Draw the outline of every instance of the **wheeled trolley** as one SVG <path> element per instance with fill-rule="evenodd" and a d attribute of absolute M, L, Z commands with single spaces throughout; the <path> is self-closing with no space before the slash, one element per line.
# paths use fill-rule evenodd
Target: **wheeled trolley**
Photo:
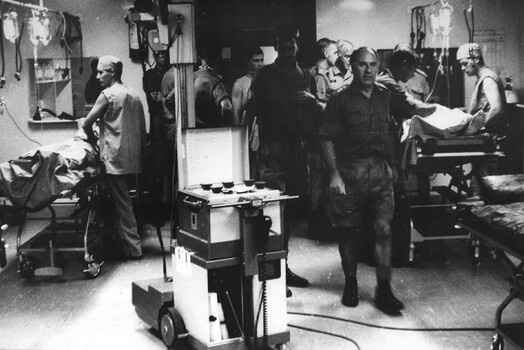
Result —
<path fill-rule="evenodd" d="M 34 276 L 62 276 L 62 270 L 56 263 L 56 252 L 83 252 L 85 256 L 87 252 L 88 236 L 90 230 L 98 230 L 103 228 L 91 224 L 97 200 L 98 184 L 101 179 L 90 179 L 77 185 L 71 190 L 66 192 L 46 207 L 49 211 L 48 224 L 40 231 L 24 240 L 24 230 L 26 229 L 28 210 L 22 208 L 22 220 L 17 231 L 16 247 L 19 267 L 18 272 L 24 278 L 30 278 Z M 38 266 L 31 253 L 47 253 L 49 266 Z M 55 210 L 60 207 L 73 209 L 71 216 L 58 219 Z M 100 269 L 94 274 L 85 274 L 90 278 L 98 277 Z"/>
<path fill-rule="evenodd" d="M 255 183 L 249 179 L 249 166 L 247 146 L 247 130 L 243 127 L 226 127 L 213 129 L 183 129 L 180 138 L 182 146 L 179 153 L 179 190 L 177 194 L 177 204 L 179 223 L 176 240 L 171 244 L 172 277 L 133 282 L 133 303 L 139 317 L 156 329 L 166 346 L 176 348 L 186 343 L 195 349 L 246 349 L 274 347 L 284 348 L 291 338 L 287 327 L 285 265 L 287 252 L 284 248 L 283 236 L 285 201 L 297 198 L 266 187 L 263 183 Z"/>

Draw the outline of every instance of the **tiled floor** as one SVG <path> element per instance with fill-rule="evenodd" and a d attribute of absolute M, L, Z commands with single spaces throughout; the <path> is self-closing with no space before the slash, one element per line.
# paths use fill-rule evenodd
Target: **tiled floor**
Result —
<path fill-rule="evenodd" d="M 359 264 L 360 305 L 356 308 L 346 308 L 339 303 L 344 283 L 336 243 L 314 241 L 301 236 L 304 226 L 299 222 L 294 227 L 296 232 L 291 241 L 289 264 L 295 272 L 308 278 L 312 286 L 304 289 L 292 288 L 293 296 L 287 300 L 288 322 L 292 340 L 286 346 L 295 350 L 324 349 L 360 349 L 364 350 L 385 349 L 454 349 L 461 350 L 490 349 L 495 310 L 508 293 L 510 285 L 505 278 L 512 273 L 501 259 L 493 260 L 488 251 L 483 251 L 480 267 L 473 268 L 463 241 L 445 241 L 425 243 L 417 248 L 420 254 L 417 266 L 394 269 L 394 288 L 398 296 L 407 306 L 401 317 L 390 317 L 383 314 L 372 305 L 375 285 L 374 268 L 364 264 Z M 82 253 L 63 253 L 59 261 L 64 267 L 64 278 L 51 280 L 39 278 L 24 280 L 18 276 L 15 252 L 15 226 L 4 235 L 10 246 L 8 252 L 8 265 L 0 271 L 0 349 L 164 349 L 164 345 L 150 327 L 138 318 L 131 302 L 131 282 L 162 276 L 161 254 L 154 229 L 150 228 L 144 238 L 144 260 L 125 262 L 107 261 L 98 279 L 87 280 L 80 274 Z M 504 317 L 508 321 L 521 321 L 524 316 L 524 306 L 518 301 L 510 305 Z M 165 245 L 170 239 L 166 229 L 163 233 Z M 516 349 L 507 343 L 505 349 Z M 38 222 L 30 222 L 34 228 Z M 168 263 L 168 274 L 172 269 Z"/>

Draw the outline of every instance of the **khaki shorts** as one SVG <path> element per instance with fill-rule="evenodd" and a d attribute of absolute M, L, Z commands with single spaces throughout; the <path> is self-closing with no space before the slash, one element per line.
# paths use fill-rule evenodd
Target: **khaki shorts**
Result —
<path fill-rule="evenodd" d="M 392 220 L 394 209 L 393 180 L 392 171 L 386 161 L 379 158 L 369 157 L 369 158 L 353 160 L 339 164 L 339 172 L 345 184 L 346 195 L 332 195 L 331 200 L 331 219 L 333 227 L 364 227 L 366 217 L 373 222 L 380 222 L 386 224 Z"/>

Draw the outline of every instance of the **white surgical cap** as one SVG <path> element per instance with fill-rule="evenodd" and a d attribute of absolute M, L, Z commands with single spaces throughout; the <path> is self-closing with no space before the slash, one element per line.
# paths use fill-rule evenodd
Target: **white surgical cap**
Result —
<path fill-rule="evenodd" d="M 109 68 L 115 69 L 119 63 L 122 64 L 120 59 L 114 56 L 110 55 L 106 55 L 99 58 L 98 65 L 101 69 L 111 69 Z"/>
<path fill-rule="evenodd" d="M 464 59 L 480 57 L 482 56 L 482 52 L 479 44 L 475 43 L 469 43 L 461 45 L 457 51 L 456 57 L 457 61 Z"/>
<path fill-rule="evenodd" d="M 114 56 L 108 55 L 107 56 L 103 56 L 99 58 L 99 60 L 97 68 L 99 70 L 105 70 L 112 69 L 114 73 L 114 77 L 118 80 L 122 79 L 121 78 L 123 65 L 120 59 Z"/>

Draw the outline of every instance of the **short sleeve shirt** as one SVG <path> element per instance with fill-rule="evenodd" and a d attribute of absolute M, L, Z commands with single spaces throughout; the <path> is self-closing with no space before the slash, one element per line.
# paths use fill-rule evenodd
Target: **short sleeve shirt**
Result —
<path fill-rule="evenodd" d="M 401 123 L 403 119 L 408 119 L 412 117 L 415 109 L 415 102 L 414 98 L 407 95 L 405 90 L 396 82 L 393 76 L 389 70 L 384 70 L 377 78 L 377 82 L 383 85 L 390 91 L 391 101 L 391 113 L 397 123 Z"/>
<path fill-rule="evenodd" d="M 389 129 L 392 122 L 389 109 L 390 99 L 389 91 L 383 86 L 375 83 L 371 94 L 369 98 L 353 85 L 339 94 L 330 99 L 327 105 L 323 124 L 320 130 L 320 137 L 324 140 L 329 140 L 334 143 L 337 159 L 344 160 L 358 159 L 373 156 L 380 157 L 387 160 L 388 156 L 387 149 Z"/>
<path fill-rule="evenodd" d="M 102 93 L 107 99 L 109 103 L 108 107 L 100 123 L 100 157 L 104 164 L 108 174 L 119 175 L 140 173 L 142 169 L 142 164 L 146 133 L 144 111 L 142 103 L 137 93 L 121 84 L 113 84 L 112 86 L 102 91 Z"/>
<path fill-rule="evenodd" d="M 195 104 L 196 124 L 201 127 L 205 126 L 212 127 L 221 125 L 223 121 L 220 105 L 221 101 L 226 98 L 231 99 L 230 95 L 227 91 L 221 77 L 210 69 L 205 67 L 204 67 L 194 73 Z"/>

